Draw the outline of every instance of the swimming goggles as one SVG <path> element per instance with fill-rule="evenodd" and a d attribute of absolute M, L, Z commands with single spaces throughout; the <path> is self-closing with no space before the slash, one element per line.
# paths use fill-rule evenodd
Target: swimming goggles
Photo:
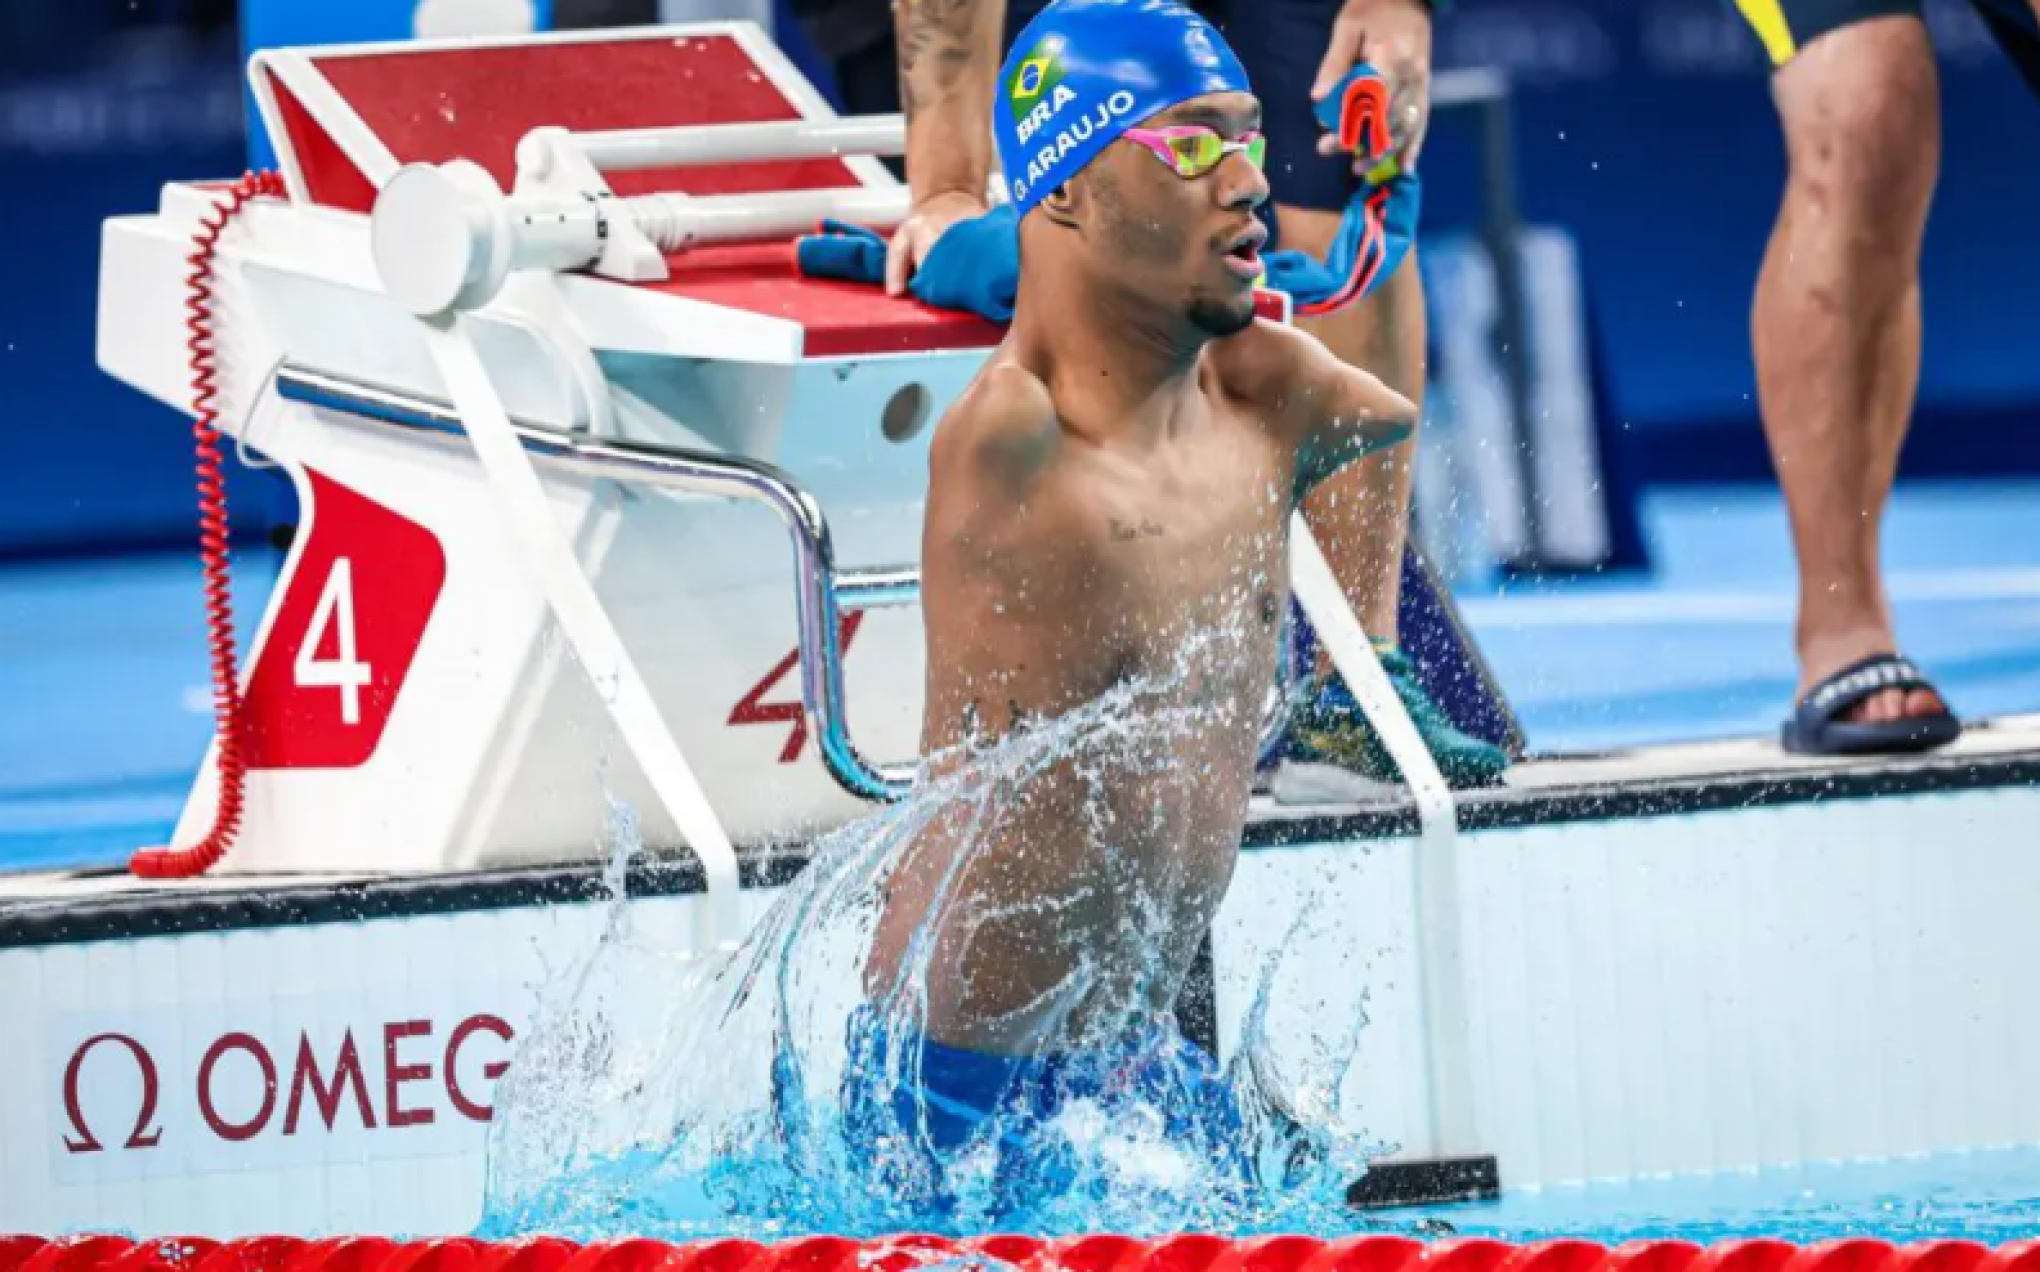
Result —
<path fill-rule="evenodd" d="M 1125 128 L 1120 137 L 1144 147 L 1172 169 L 1181 178 L 1190 179 L 1202 176 L 1216 168 L 1228 154 L 1243 152 L 1257 169 L 1265 165 L 1266 137 L 1258 132 L 1247 133 L 1237 140 L 1228 140 L 1211 127 L 1200 125 L 1181 125 L 1154 129 L 1135 127 Z"/>

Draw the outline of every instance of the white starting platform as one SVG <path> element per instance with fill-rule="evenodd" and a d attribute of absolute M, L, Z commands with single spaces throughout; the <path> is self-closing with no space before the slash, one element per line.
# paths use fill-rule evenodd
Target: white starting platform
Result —
<path fill-rule="evenodd" d="M 296 482 L 302 526 L 245 658 L 231 739 L 208 755 L 173 844 L 200 844 L 228 812 L 233 841 L 204 874 L 0 877 L 0 1230 L 453 1233 L 476 1223 L 492 1095 L 548 977 L 597 937 L 611 807 L 631 807 L 646 849 L 627 881 L 644 923 L 685 949 L 735 941 L 803 864 L 813 838 L 911 790 L 923 671 L 915 569 L 930 428 L 1001 334 L 988 323 L 796 274 L 789 240 L 826 215 L 885 229 L 904 213 L 904 192 L 874 156 L 899 148 L 899 120 L 841 120 L 751 26 L 261 53 L 250 75 L 284 162 L 280 191 L 245 202 L 223 184 L 172 185 L 156 211 L 106 224 L 100 357 L 108 372 L 165 402 L 193 410 L 192 292 L 222 433 Z M 1390 1156 L 1354 1188 L 1358 1206 L 1622 1178 L 2040 1143 L 2025 1061 L 2039 1047 L 2040 719 L 1996 720 L 1933 755 L 1861 762 L 1792 760 L 1761 742 L 1522 762 L 1504 789 L 1454 797 L 1436 777 L 1306 535 L 1298 535 L 1297 594 L 1413 780 L 1411 790 L 1307 807 L 1257 798 L 1240 868 L 1183 1023 L 1222 1051 L 1235 1045 L 1247 994 L 1276 942 L 1290 942 L 1267 1027 L 1307 1036 L 1329 1001 L 1367 1003 L 1350 1089 Z M 1292 930 L 1307 897 L 1334 920 Z"/>

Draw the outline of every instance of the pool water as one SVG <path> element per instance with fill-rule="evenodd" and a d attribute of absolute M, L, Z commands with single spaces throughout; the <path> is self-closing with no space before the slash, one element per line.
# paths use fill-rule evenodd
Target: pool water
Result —
<path fill-rule="evenodd" d="M 1876 1237 L 1900 1243 L 1958 1237 L 1995 1245 L 2040 1236 L 2040 1147 L 2024 1147 L 1881 1162 L 1839 1163 L 1682 1178 L 1588 1184 L 1512 1194 L 1505 1190 L 1502 1200 L 1391 1212 L 1398 1221 L 1443 1220 L 1460 1234 L 1524 1241 L 1554 1237 L 1580 1237 L 1609 1243 L 1648 1238 L 1681 1238 L 1703 1244 L 1739 1237 L 1768 1237 L 1804 1243 L 1842 1237 Z"/>
<path fill-rule="evenodd" d="M 498 1091 L 490 1132 L 485 1237 L 542 1232 L 588 1240 L 626 1233 L 671 1239 L 1003 1231 L 1351 1231 L 1357 1220 L 1343 1202 L 1345 1188 L 1385 1146 L 1368 1140 L 1341 1102 L 1365 1013 L 1359 983 L 1349 1010 L 1323 1012 L 1314 1037 L 1271 1040 L 1261 1022 L 1293 942 L 1269 959 L 1230 1063 L 1221 1071 L 1154 1008 L 1180 973 L 1157 952 L 1179 949 L 1165 892 L 1139 853 L 1120 854 L 1128 829 L 1108 817 L 1063 827 L 1094 873 L 1010 903 L 963 886 L 973 861 L 997 846 L 1003 870 L 1025 859 L 1031 800 L 1115 783 L 1168 802 L 1174 784 L 1206 780 L 1181 758 L 1228 702 L 1182 704 L 1174 694 L 1199 644 L 1224 648 L 1223 632 L 1187 640 L 1184 669 L 1155 683 L 1135 677 L 1083 707 L 971 746 L 965 763 L 933 766 L 910 798 L 828 836 L 733 954 L 690 960 L 671 934 L 639 928 L 635 909 L 615 896 L 606 928 L 586 956 L 551 979 Z M 892 1100 L 894 1089 L 916 1089 L 938 1063 L 919 1046 L 938 931 L 979 933 L 992 923 L 1045 934 L 1099 894 L 1112 899 L 1111 954 L 1087 944 L 1027 1008 L 1039 1078 L 967 1098 L 980 1110 L 939 1152 L 926 1148 L 940 1101 Z M 915 870 L 929 908 L 891 971 L 869 974 L 874 932 L 893 872 L 929 842 L 942 845 Z M 618 809 L 609 877 L 616 887 L 637 844 L 626 810 Z M 869 1077 L 882 1096 L 859 1099 Z"/>
<path fill-rule="evenodd" d="M 1324 1003 L 1308 1037 L 1271 1038 L 1263 1023 L 1295 942 L 1278 941 L 1247 1007 L 1223 1079 L 1243 1113 L 1236 1139 L 1221 1148 L 1199 1124 L 1200 1060 L 1159 1041 L 1138 1060 L 1182 1079 L 1087 1092 L 1055 1109 L 1000 1108 L 976 1141 L 936 1162 L 919 1152 L 914 1112 L 858 1113 L 844 1091 L 861 1058 L 884 1067 L 881 1086 L 915 1080 L 913 1051 L 897 1046 L 917 1022 L 933 939 L 923 940 L 890 993 L 876 993 L 862 975 L 879 900 L 904 848 L 936 816 L 971 820 L 952 878 L 1052 766 L 1097 766 L 1101 779 L 1176 761 L 1174 730 L 1199 728 L 1195 709 L 1154 708 L 1138 684 L 980 751 L 963 771 L 830 836 L 732 957 L 692 960 L 670 933 L 642 928 L 621 887 L 638 840 L 627 809 L 615 809 L 609 922 L 597 943 L 555 977 L 502 1085 L 490 1138 L 486 1218 L 477 1236 L 549 1233 L 586 1241 L 626 1235 L 682 1240 L 735 1236 L 766 1240 L 821 1233 L 867 1238 L 906 1231 L 961 1236 L 997 1231 L 1059 1236 L 1092 1232 L 1346 1235 L 1366 1231 L 1589 1239 L 1878 1236 L 1897 1241 L 1956 1236 L 1999 1241 L 2040 1234 L 2040 1147 L 1915 1160 L 1550 1188 L 1483 1203 L 1363 1212 L 1344 1204 L 1346 1186 L 1392 1146 L 1370 1140 L 1346 1076 L 1365 1027 L 1366 971 L 1356 963 L 1351 1003 Z M 1081 1053 L 1098 1039 L 1073 1033 L 1043 1039 L 1043 1054 Z M 869 1017 L 883 1045 L 860 1049 L 850 1025 Z M 1056 922 L 1055 898 L 1038 906 L 1039 923 Z"/>

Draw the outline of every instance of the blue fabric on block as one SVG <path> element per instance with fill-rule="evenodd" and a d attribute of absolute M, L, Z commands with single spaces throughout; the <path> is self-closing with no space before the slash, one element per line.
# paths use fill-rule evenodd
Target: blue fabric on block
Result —
<path fill-rule="evenodd" d="M 1017 217 L 1011 205 L 1002 205 L 976 218 L 953 225 L 937 240 L 910 282 L 910 292 L 919 302 L 938 308 L 967 311 L 1003 324 L 1012 318 L 1018 275 Z M 810 277 L 883 285 L 888 240 L 869 229 L 828 219 L 819 233 L 801 238 L 796 245 L 799 272 Z"/>

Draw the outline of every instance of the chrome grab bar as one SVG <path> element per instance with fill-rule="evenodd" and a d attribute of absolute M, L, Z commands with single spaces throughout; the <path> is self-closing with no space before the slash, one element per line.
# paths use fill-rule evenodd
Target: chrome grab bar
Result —
<path fill-rule="evenodd" d="M 817 500 L 782 470 L 764 462 L 653 443 L 597 440 L 512 418 L 512 426 L 527 453 L 555 468 L 585 476 L 760 503 L 773 510 L 787 527 L 795 558 L 796 615 L 803 710 L 828 772 L 850 794 L 872 801 L 897 802 L 911 793 L 918 764 L 875 765 L 859 752 L 849 734 L 843 679 L 839 616 L 843 612 L 910 605 L 919 599 L 920 571 L 911 567 L 837 568 L 827 519 Z M 407 430 L 447 446 L 463 443 L 467 432 L 450 404 L 359 382 L 285 363 L 274 376 L 278 395 L 287 400 Z M 1261 756 L 1270 754 L 1286 717 L 1291 669 L 1287 636 L 1260 743 Z"/>

